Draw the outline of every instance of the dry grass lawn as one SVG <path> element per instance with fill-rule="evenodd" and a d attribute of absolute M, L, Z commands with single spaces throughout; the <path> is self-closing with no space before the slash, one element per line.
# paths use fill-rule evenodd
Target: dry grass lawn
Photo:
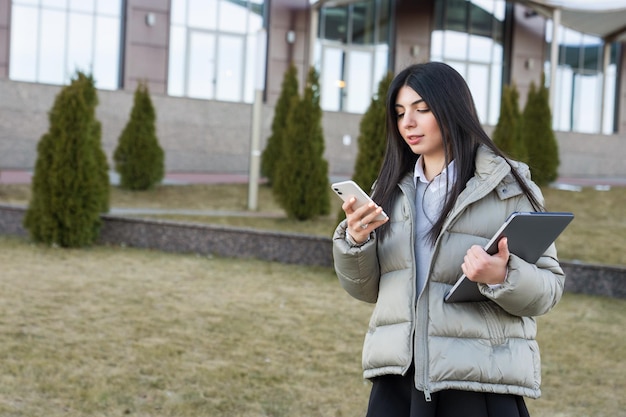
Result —
<path fill-rule="evenodd" d="M 257 261 L 225 259 L 111 247 L 68 250 L 33 245 L 22 239 L 0 237 L 0 355 L 3 369 L 0 375 L 0 415 L 13 417 L 160 416 L 281 417 L 355 417 L 364 415 L 370 386 L 362 380 L 360 366 L 361 343 L 372 307 L 351 299 L 339 286 L 332 270 Z M 543 397 L 527 401 L 533 417 L 603 417 L 626 416 L 626 343 L 626 300 L 567 294 L 554 311 L 539 319 L 543 367 Z M 247 185 L 162 186 L 146 193 L 131 193 L 113 189 L 111 206 L 236 211 L 236 215 L 175 215 L 177 219 L 331 236 L 340 202 L 333 196 L 333 215 L 310 222 L 297 222 L 285 218 L 266 187 L 260 187 L 259 217 L 245 212 Z M 561 259 L 626 266 L 626 187 L 606 191 L 586 189 L 579 193 L 544 189 L 549 211 L 573 211 L 577 217 L 557 242 Z M 27 204 L 30 198 L 29 186 L 0 185 L 0 203 Z"/>
<path fill-rule="evenodd" d="M 0 238 L 1 287 L 0 296 L 0 352 L 2 371 L 0 375 L 0 415 L 18 417 L 159 416 L 282 417 L 362 417 L 370 387 L 361 378 L 360 349 L 371 306 L 353 300 L 340 289 L 332 270 L 249 260 L 233 260 L 122 248 L 98 247 L 73 251 L 32 245 L 20 238 Z M 624 415 L 626 376 L 624 333 L 626 326 L 626 301 L 568 294 L 552 313 L 539 319 L 544 372 L 543 398 L 527 401 L 533 417 L 611 417 Z"/>

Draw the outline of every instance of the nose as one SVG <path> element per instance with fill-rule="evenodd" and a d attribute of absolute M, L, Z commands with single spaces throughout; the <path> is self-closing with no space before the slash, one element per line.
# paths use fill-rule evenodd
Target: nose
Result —
<path fill-rule="evenodd" d="M 411 128 L 416 126 L 417 122 L 415 115 L 412 111 L 406 111 L 403 116 L 401 120 L 401 127 L 404 128 Z"/>

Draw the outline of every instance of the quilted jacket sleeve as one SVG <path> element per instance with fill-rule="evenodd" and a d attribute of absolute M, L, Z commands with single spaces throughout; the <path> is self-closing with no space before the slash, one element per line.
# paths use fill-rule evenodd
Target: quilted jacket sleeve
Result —
<path fill-rule="evenodd" d="M 481 284 L 481 290 L 509 313 L 518 316 L 538 316 L 546 313 L 554 307 L 563 295 L 565 276 L 557 258 L 555 245 L 553 243 L 535 265 L 528 263 L 511 253 L 508 266 L 508 275 L 504 284 L 496 289 L 491 289 L 487 286 Z"/>
<path fill-rule="evenodd" d="M 539 316 L 547 313 L 558 303 L 562 296 L 564 289 L 565 275 L 558 260 L 556 247 L 553 243 L 544 253 L 535 264 L 528 263 L 513 254 L 509 258 L 507 279 L 500 288 L 492 289 L 483 284 L 480 285 L 481 291 L 509 313 L 518 316 Z M 528 181 L 528 185 L 541 203 L 544 204 L 544 198 L 539 187 L 530 180 L 530 174 L 527 170 L 525 177 Z M 518 211 L 529 211 L 533 209 L 525 199 L 520 199 L 522 206 L 518 207 Z"/>
<path fill-rule="evenodd" d="M 380 275 L 380 268 L 376 251 L 376 240 L 375 233 L 372 233 L 371 239 L 366 243 L 360 246 L 352 246 L 346 240 L 346 221 L 344 220 L 337 227 L 333 236 L 333 249 L 334 267 L 340 283 L 343 288 L 353 297 L 359 300 L 370 303 L 376 303 L 378 296 L 378 290 Z"/>

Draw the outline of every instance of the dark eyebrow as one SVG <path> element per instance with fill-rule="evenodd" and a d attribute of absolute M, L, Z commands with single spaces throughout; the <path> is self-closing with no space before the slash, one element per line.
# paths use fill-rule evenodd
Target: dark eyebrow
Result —
<path fill-rule="evenodd" d="M 420 99 L 416 101 L 410 104 L 412 105 L 409 106 L 414 106 L 420 104 L 420 103 L 424 103 L 424 100 L 422 99 Z M 399 104 L 395 104 L 395 107 L 403 107 L 403 106 Z"/>

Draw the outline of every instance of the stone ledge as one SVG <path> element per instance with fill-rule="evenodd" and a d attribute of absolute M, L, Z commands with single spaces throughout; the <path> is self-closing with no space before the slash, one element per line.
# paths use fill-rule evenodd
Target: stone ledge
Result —
<path fill-rule="evenodd" d="M 109 215 L 103 215 L 103 225 L 98 243 L 159 250 L 177 253 L 194 253 L 235 258 L 252 258 L 276 262 L 333 268 L 331 238 L 291 233 L 274 232 L 191 223 L 146 219 L 140 219 Z M 626 298 L 626 268 L 613 266 L 595 265 L 563 261 L 561 264 L 567 276 L 564 289 L 569 292 L 620 298 Z M 27 236 L 27 231 L 23 228 L 22 223 L 26 209 L 22 207 L 0 205 L 0 234 L 9 235 Z"/>

